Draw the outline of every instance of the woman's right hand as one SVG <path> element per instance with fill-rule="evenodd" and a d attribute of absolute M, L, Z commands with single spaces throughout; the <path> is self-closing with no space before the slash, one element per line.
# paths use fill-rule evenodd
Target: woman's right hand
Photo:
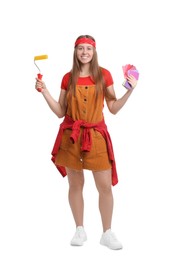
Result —
<path fill-rule="evenodd" d="M 35 89 L 39 92 L 43 92 L 44 90 L 45 88 L 46 90 L 46 86 L 45 83 L 41 80 L 37 78 L 36 79 Z"/>

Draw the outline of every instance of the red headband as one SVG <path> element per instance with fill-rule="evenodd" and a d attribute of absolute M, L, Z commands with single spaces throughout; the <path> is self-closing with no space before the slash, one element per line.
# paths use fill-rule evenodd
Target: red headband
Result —
<path fill-rule="evenodd" d="M 96 44 L 95 41 L 90 38 L 86 38 L 84 37 L 82 38 L 78 38 L 80 39 L 76 40 L 75 45 L 75 47 L 80 44 L 85 43 L 91 44 L 92 46 L 96 48 Z"/>

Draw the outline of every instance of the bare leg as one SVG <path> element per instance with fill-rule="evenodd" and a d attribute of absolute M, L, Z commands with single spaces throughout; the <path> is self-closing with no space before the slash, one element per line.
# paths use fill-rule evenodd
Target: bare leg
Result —
<path fill-rule="evenodd" d="M 83 215 L 84 207 L 83 192 L 84 180 L 84 176 L 83 171 L 79 171 L 67 168 L 66 167 L 67 177 L 68 175 L 69 189 L 69 195 L 68 193 L 69 203 L 71 208 L 75 223 L 76 223 L 76 227 L 79 226 L 83 226 Z"/>
<path fill-rule="evenodd" d="M 112 184 L 111 173 L 111 169 L 107 169 L 109 170 L 99 171 L 94 171 L 93 174 L 96 186 L 99 193 L 99 208 L 101 216 L 103 228 L 103 232 L 111 228 L 112 217 L 113 209 L 113 203 Z"/>

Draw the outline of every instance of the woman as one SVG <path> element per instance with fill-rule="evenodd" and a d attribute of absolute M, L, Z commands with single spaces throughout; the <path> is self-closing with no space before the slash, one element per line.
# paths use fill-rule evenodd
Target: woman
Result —
<path fill-rule="evenodd" d="M 127 91 L 120 99 L 116 98 L 113 85 L 113 80 L 110 72 L 106 69 L 99 66 L 97 56 L 95 39 L 91 36 L 87 35 L 80 35 L 75 42 L 73 60 L 73 66 L 70 72 L 66 73 L 62 79 L 60 95 L 58 102 L 51 96 L 44 82 L 38 79 L 36 81 L 36 89 L 41 89 L 41 92 L 52 111 L 60 118 L 65 117 L 60 126 L 59 132 L 56 138 L 52 153 L 52 160 L 62 175 L 68 177 L 69 187 L 69 201 L 76 227 L 75 233 L 71 241 L 71 245 L 82 245 L 87 238 L 83 223 L 84 204 L 83 195 L 84 177 L 83 170 L 87 169 L 92 171 L 95 182 L 99 195 L 99 208 L 101 216 L 103 231 L 100 241 L 101 244 L 106 246 L 111 249 L 121 249 L 122 245 L 117 239 L 111 228 L 113 208 L 113 201 L 112 186 L 116 185 L 118 181 L 112 144 L 104 119 L 103 111 L 104 99 L 106 100 L 107 107 L 112 114 L 116 114 L 124 105 L 133 91 L 133 89 L 137 84 L 137 80 L 131 75 L 127 79 L 133 88 Z"/>

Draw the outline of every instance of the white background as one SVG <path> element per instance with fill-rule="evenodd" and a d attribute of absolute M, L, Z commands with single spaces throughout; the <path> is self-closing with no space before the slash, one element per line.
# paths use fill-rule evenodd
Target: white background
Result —
<path fill-rule="evenodd" d="M 177 244 L 178 240 L 177 185 L 178 168 L 177 163 L 178 146 L 177 105 L 177 27 L 178 22 L 176 0 L 124 1 L 70 0 L 60 1 L 50 0 L 42 1 L 2 0 L 0 6 L 0 63 L 1 67 L 0 78 L 1 97 L 0 108 L 1 131 L 0 140 L 0 248 L 0 259 L 36 260 L 79 259 L 89 258 L 142 260 L 153 259 L 178 259 Z M 75 230 L 75 226 L 68 203 L 67 193 L 68 189 L 67 179 L 60 175 L 51 161 L 51 152 L 61 120 L 52 113 L 40 93 L 36 92 L 34 88 L 37 70 L 33 62 L 34 56 L 48 54 L 48 59 L 40 63 L 46 84 L 54 98 L 58 99 L 62 76 L 71 69 L 74 41 L 80 34 L 90 34 L 95 37 L 100 65 L 110 70 L 112 74 L 116 93 L 118 98 L 126 91 L 122 86 L 123 79 L 122 66 L 128 63 L 135 65 L 140 73 L 139 83 L 123 109 L 115 116 L 109 113 L 105 106 L 105 117 L 113 142 L 119 178 L 119 184 L 113 187 L 115 203 L 113 219 L 113 229 L 125 248 L 120 251 L 113 251 L 99 245 L 102 229 L 98 207 L 98 196 L 90 171 L 85 171 L 86 183 L 84 191 L 85 201 L 85 226 L 88 236 L 88 240 L 83 247 L 71 247 L 69 243 Z"/>

